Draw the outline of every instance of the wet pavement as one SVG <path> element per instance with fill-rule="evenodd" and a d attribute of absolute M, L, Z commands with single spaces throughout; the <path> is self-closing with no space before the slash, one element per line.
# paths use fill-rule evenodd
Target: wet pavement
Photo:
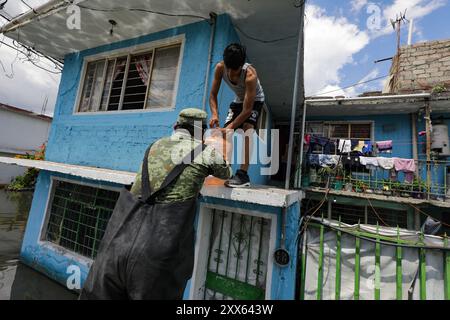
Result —
<path fill-rule="evenodd" d="M 42 274 L 23 264 L 19 260 L 20 250 L 32 199 L 33 193 L 28 191 L 24 192 L 8 192 L 0 188 L 0 300 L 27 299 L 35 300 L 50 299 L 77 299 L 76 294 Z"/>

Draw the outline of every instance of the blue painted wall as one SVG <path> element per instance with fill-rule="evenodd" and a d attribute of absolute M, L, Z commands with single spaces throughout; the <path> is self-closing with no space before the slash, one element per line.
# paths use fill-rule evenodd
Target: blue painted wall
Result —
<path fill-rule="evenodd" d="M 209 43 L 210 27 L 206 21 L 188 25 L 68 55 L 66 57 L 46 154 L 46 159 L 50 161 L 131 171 L 137 171 L 146 147 L 151 142 L 171 132 L 179 111 L 186 106 L 194 106 L 201 107 Z M 175 111 L 155 112 L 113 113 L 73 115 L 73 111 L 81 75 L 83 60 L 87 56 L 173 36 L 185 34 L 185 46 L 182 61 Z M 65 284 L 68 276 L 66 270 L 69 265 L 76 264 L 80 266 L 82 283 L 87 275 L 90 266 L 79 264 L 73 259 L 46 247 L 39 243 L 39 235 L 45 219 L 45 209 L 50 190 L 51 176 L 62 177 L 76 181 L 87 181 L 99 186 L 105 185 L 121 187 L 118 185 L 86 180 L 71 176 L 53 173 L 41 170 L 37 183 L 21 251 L 21 258 L 25 263 Z M 211 82 L 215 64 L 222 59 L 223 49 L 231 42 L 240 42 L 227 14 L 218 17 L 211 70 L 209 81 Z M 229 104 L 235 98 L 230 89 L 222 84 L 219 96 L 219 110 L 221 123 L 223 124 Z M 265 178 L 257 177 L 255 181 L 262 182 Z M 252 168 L 253 172 L 258 168 Z"/>
<path fill-rule="evenodd" d="M 203 21 L 132 39 L 118 42 L 72 54 L 66 56 L 46 154 L 46 159 L 50 161 L 130 171 L 137 171 L 143 154 L 148 144 L 161 137 L 171 133 L 179 111 L 186 107 L 201 107 L 204 89 L 205 71 L 206 73 L 211 28 L 208 22 Z M 83 59 L 88 56 L 179 35 L 185 34 L 185 42 L 175 107 L 173 111 L 138 112 L 131 113 L 115 112 L 107 112 L 103 114 L 74 114 L 73 112 L 82 73 Z M 217 20 L 217 24 L 209 80 L 209 88 L 211 84 L 215 64 L 222 59 L 223 50 L 230 42 L 239 42 L 239 38 L 228 15 L 220 15 Z M 226 85 L 222 85 L 219 95 L 219 111 L 221 123 L 224 123 L 229 104 L 234 97 L 230 89 Z M 259 179 L 259 184 L 266 181 Z M 209 113 L 209 103 L 207 109 Z"/>
<path fill-rule="evenodd" d="M 271 278 L 271 287 L 269 288 L 272 300 L 294 300 L 295 298 L 297 261 L 298 246 L 297 237 L 299 231 L 300 211 L 300 202 L 295 202 L 285 210 L 286 218 L 286 236 L 285 247 L 290 256 L 290 261 L 288 265 L 283 267 L 273 264 L 272 274 L 267 275 Z M 209 197 L 202 197 L 201 201 L 205 203 L 225 206 L 231 208 L 238 208 L 272 214 L 276 216 L 277 228 L 275 246 L 275 250 L 280 247 L 282 216 L 282 208 L 256 204 Z M 189 281 L 184 292 L 184 300 L 189 299 L 191 281 Z M 269 252 L 269 255 L 273 255 L 273 252 Z"/>
<path fill-rule="evenodd" d="M 392 155 L 397 157 L 408 158 L 412 158 L 412 148 L 411 125 L 410 114 L 405 114 L 393 115 L 362 116 L 348 117 L 350 116 L 332 117 L 315 117 L 307 118 L 307 121 L 374 121 L 374 141 L 393 140 L 393 146 Z M 390 154 L 384 153 L 379 155 L 388 157 L 392 156 Z"/>
<path fill-rule="evenodd" d="M 41 170 L 39 174 L 35 189 L 33 200 L 28 219 L 21 250 L 21 261 L 37 270 L 46 274 L 51 278 L 65 285 L 68 277 L 67 267 L 71 265 L 75 265 L 80 267 L 81 277 L 81 285 L 87 277 L 90 265 L 80 263 L 79 261 L 69 256 L 65 256 L 63 251 L 56 251 L 55 249 L 44 246 L 40 242 L 39 244 L 41 229 L 45 220 L 46 207 L 50 192 L 51 182 L 51 176 L 56 177 L 69 179 L 75 182 L 80 182 L 89 183 L 97 187 L 121 187 L 120 185 L 104 182 L 100 182 L 62 174 Z"/>

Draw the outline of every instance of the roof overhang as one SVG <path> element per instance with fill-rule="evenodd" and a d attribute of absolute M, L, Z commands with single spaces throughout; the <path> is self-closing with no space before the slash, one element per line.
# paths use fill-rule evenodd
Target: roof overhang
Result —
<path fill-rule="evenodd" d="M 267 101 L 276 118 L 289 118 L 291 108 L 298 37 L 301 16 L 300 9 L 295 6 L 295 1 L 284 1 L 262 0 L 253 1 L 243 0 L 151 0 L 129 0 L 125 1 L 113 0 L 82 0 L 76 2 L 82 6 L 105 9 L 118 8 L 144 8 L 165 13 L 192 14 L 208 18 L 211 11 L 217 14 L 229 14 L 242 42 L 246 46 L 249 59 L 256 67 L 267 97 Z M 70 30 L 67 26 L 69 0 L 50 0 L 47 4 L 21 15 L 3 27 L 0 32 L 51 57 L 60 60 L 67 54 L 149 34 L 202 20 L 190 17 L 177 17 L 125 10 L 110 12 L 96 11 L 81 9 L 81 30 Z M 111 27 L 110 18 L 117 22 L 113 37 L 108 33 Z M 252 39 L 251 37 L 270 41 L 263 42 Z M 300 80 L 299 88 L 304 85 Z"/>
<path fill-rule="evenodd" d="M 273 188 L 266 186 L 253 186 L 250 188 L 228 188 L 221 185 L 208 185 L 206 182 L 201 191 L 202 196 L 249 203 L 254 203 L 262 205 L 278 207 L 287 207 L 302 199 L 303 195 L 301 191 Z M 132 172 L 76 165 L 40 160 L 34 160 L 5 157 L 0 157 L 0 163 L 29 167 L 66 174 L 98 181 L 115 183 L 125 185 L 130 185 L 135 181 L 136 173 Z"/>
<path fill-rule="evenodd" d="M 423 93 L 419 94 L 397 95 L 370 96 L 368 97 L 343 98 L 305 99 L 307 117 L 322 116 L 349 116 L 372 115 L 395 114 L 404 114 L 415 113 L 424 107 L 426 103 L 429 103 L 433 112 L 450 112 L 450 97 L 440 98 L 433 97 L 430 93 Z"/>

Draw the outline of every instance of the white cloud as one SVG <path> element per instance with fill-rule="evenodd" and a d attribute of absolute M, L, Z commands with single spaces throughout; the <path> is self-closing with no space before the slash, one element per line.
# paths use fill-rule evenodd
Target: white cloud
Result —
<path fill-rule="evenodd" d="M 392 33 L 394 30 L 391 24 L 390 19 L 394 19 L 406 10 L 406 15 L 407 19 L 419 19 L 429 14 L 435 10 L 447 4 L 447 0 L 394 0 L 392 4 L 385 7 L 381 7 L 382 11 L 382 20 L 381 29 L 373 31 L 371 36 L 376 37 Z"/>
<path fill-rule="evenodd" d="M 354 86 L 347 88 L 343 88 L 338 85 L 328 85 L 319 92 L 318 96 L 344 96 L 348 97 L 355 96 L 363 92 L 369 91 L 380 90 L 384 86 L 380 85 L 383 84 L 385 80 L 384 79 L 376 81 L 371 81 L 379 76 L 379 69 L 373 69 L 366 75 L 358 81 L 354 82 L 362 84 Z"/>
<path fill-rule="evenodd" d="M 52 114 L 56 100 L 57 92 L 60 79 L 60 75 L 55 75 L 40 69 L 29 62 L 24 61 L 22 53 L 17 56 L 16 51 L 0 43 L 0 103 L 3 103 L 40 113 L 42 109 L 43 102 L 47 96 L 48 101 L 45 113 Z M 19 1 L 8 1 L 4 9 L 11 16 L 16 16 L 29 9 L 26 5 Z M 44 3 L 48 0 L 25 0 L 30 6 L 35 7 Z M 46 68 L 53 70 L 54 67 L 42 60 L 38 64 Z M 0 40 L 12 45 L 12 41 L 2 36 L 1 35 Z M 1 24 L 7 22 L 0 18 Z"/>
<path fill-rule="evenodd" d="M 338 18 L 331 16 L 327 16 L 324 10 L 317 6 L 309 4 L 306 8 L 305 41 L 305 75 L 306 95 L 312 95 L 318 92 L 327 92 L 338 88 L 342 78 L 339 73 L 343 66 L 353 62 L 353 55 L 365 47 L 369 42 L 369 37 L 366 32 L 360 30 L 357 25 L 351 23 L 345 18 Z"/>
<path fill-rule="evenodd" d="M 351 10 L 354 12 L 359 12 L 366 4 L 367 6 L 368 1 L 369 0 L 352 0 L 351 3 Z"/>
<path fill-rule="evenodd" d="M 22 58 L 25 57 L 19 53 L 18 57 L 16 51 L 2 44 L 0 50 L 0 84 L 0 103 L 6 104 L 40 113 L 41 112 L 43 103 L 46 96 L 48 97 L 48 101 L 45 113 L 52 114 L 56 100 L 58 86 L 60 79 L 60 75 L 52 74 L 40 69 Z M 39 65 L 52 69 L 51 65 L 40 62 Z M 3 41 L 10 44 L 12 42 L 6 38 Z"/>

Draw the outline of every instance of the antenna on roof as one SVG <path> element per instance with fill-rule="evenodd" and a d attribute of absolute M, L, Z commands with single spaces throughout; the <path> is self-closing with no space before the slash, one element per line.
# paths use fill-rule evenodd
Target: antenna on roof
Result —
<path fill-rule="evenodd" d="M 48 95 L 46 95 L 44 99 L 41 111 L 41 115 L 42 113 L 44 116 L 48 102 Z"/>
<path fill-rule="evenodd" d="M 407 18 L 406 20 L 406 13 L 407 9 L 406 8 L 404 12 L 397 15 L 395 20 L 391 19 L 390 20 L 393 29 L 397 31 L 397 52 L 399 52 L 400 46 L 400 40 L 401 26 L 402 22 L 409 22 Z"/>

